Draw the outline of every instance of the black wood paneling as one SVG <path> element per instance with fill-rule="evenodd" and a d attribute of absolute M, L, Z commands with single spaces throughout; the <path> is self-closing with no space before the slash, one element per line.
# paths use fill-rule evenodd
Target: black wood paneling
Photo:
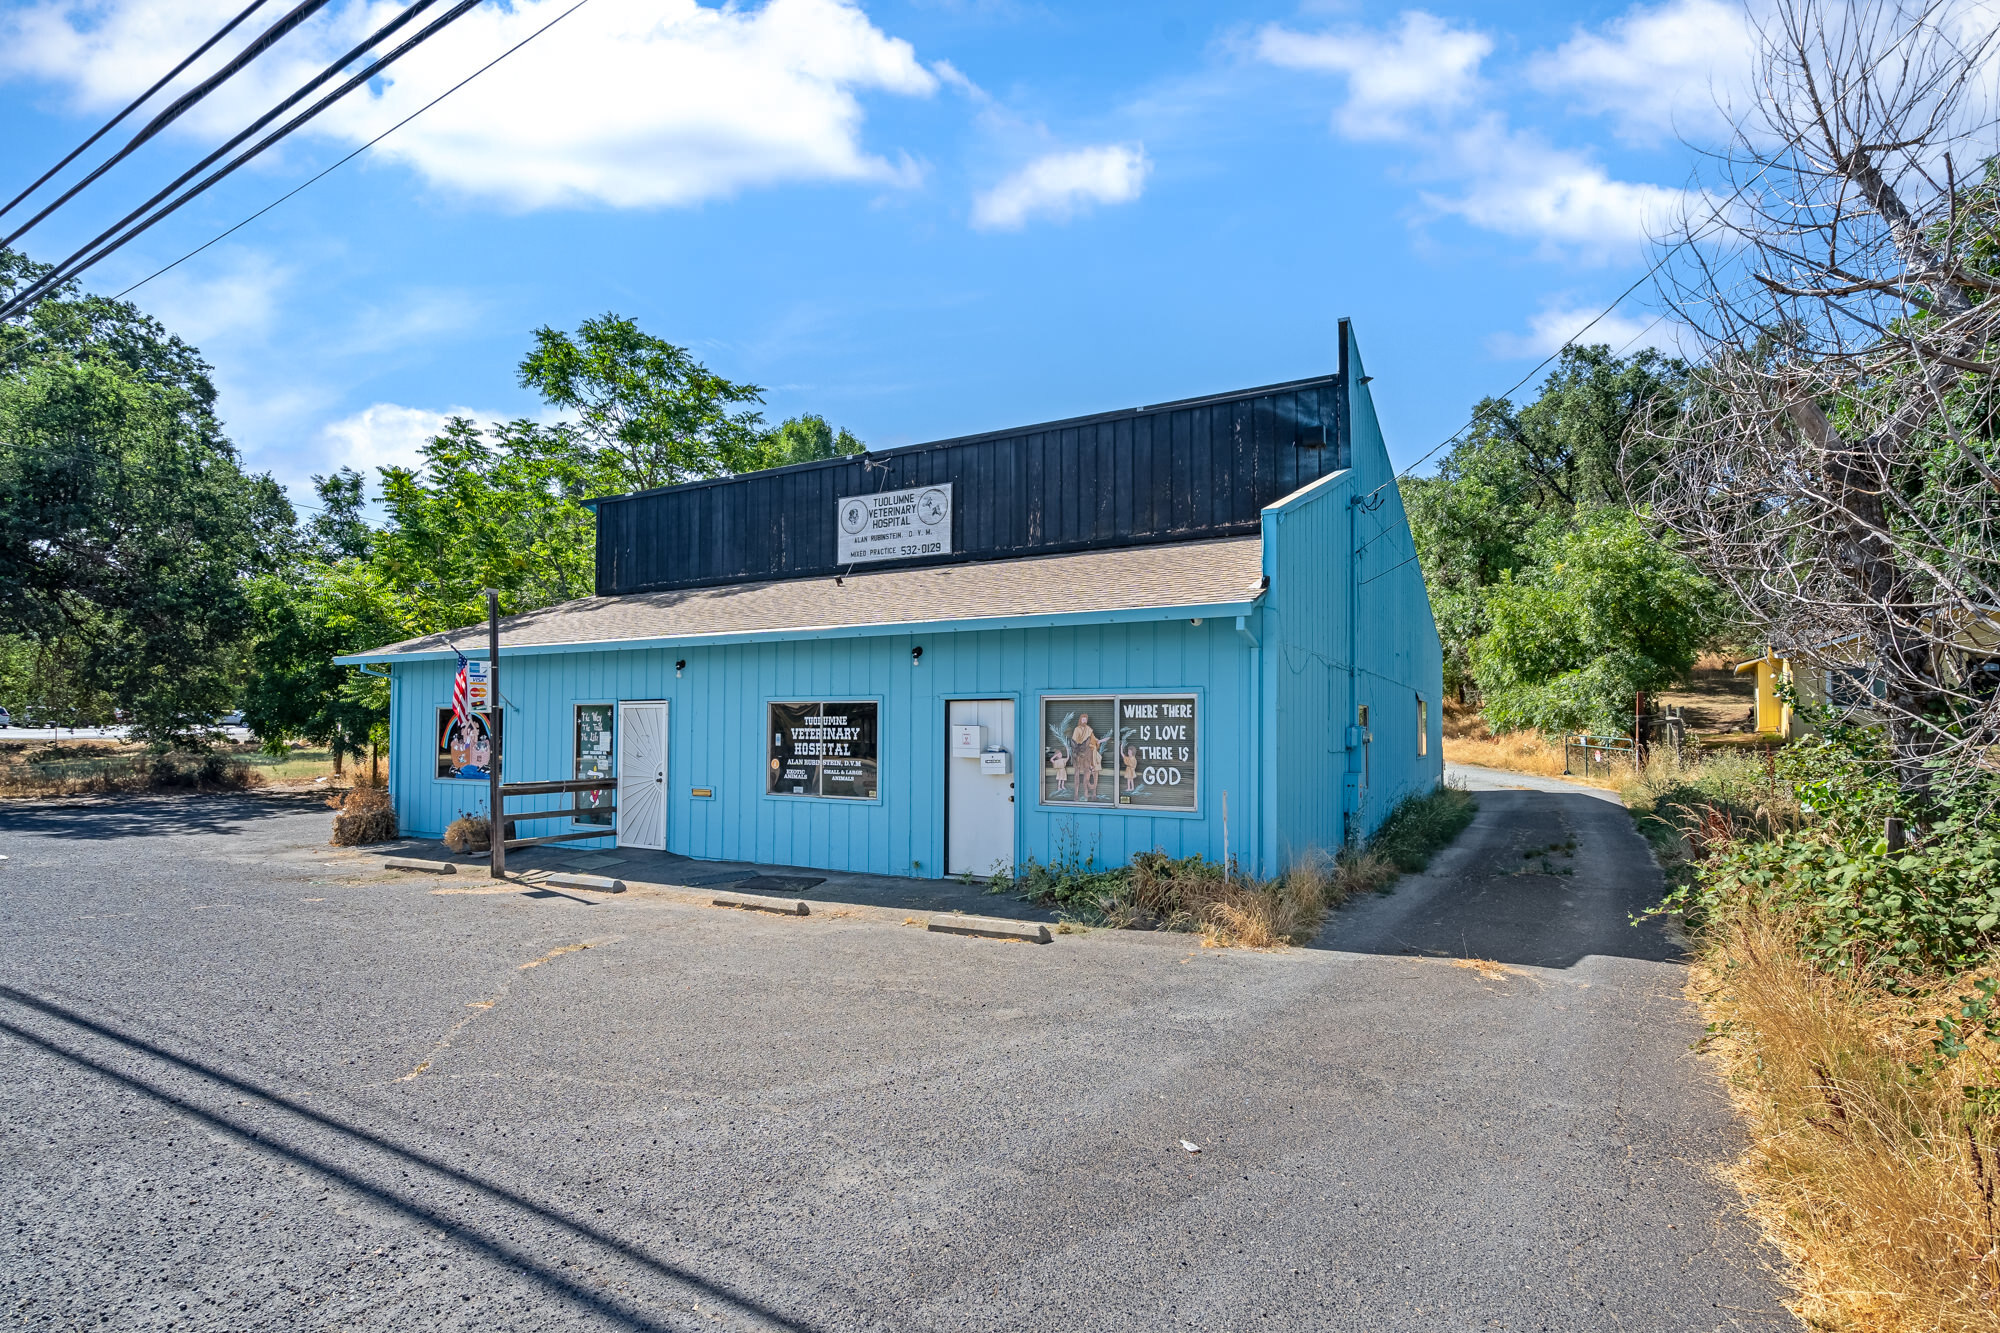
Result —
<path fill-rule="evenodd" d="M 601 499 L 597 506 L 596 588 L 603 595 L 836 573 L 836 503 L 841 497 L 947 482 L 954 483 L 953 550 L 949 556 L 863 566 L 872 569 L 1137 545 L 1255 533 L 1261 507 L 1348 463 L 1344 385 L 1337 376 L 1147 407 Z"/>

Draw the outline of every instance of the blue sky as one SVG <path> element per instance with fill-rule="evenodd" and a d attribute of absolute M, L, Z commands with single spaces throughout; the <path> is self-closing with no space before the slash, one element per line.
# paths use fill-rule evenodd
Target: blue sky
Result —
<path fill-rule="evenodd" d="M 1647 238 L 1683 196 L 1699 142 L 1716 131 L 1713 91 L 1739 75 L 1746 45 L 1736 8 L 1711 0 L 1641 5 L 1048 5 L 972 0 L 864 4 L 787 0 L 717 9 L 685 0 L 590 0 L 545 35 L 363 156 L 131 297 L 198 344 L 216 367 L 226 422 L 250 464 L 297 487 L 315 470 L 405 461 L 444 414 L 535 415 L 540 405 L 513 381 L 532 329 L 614 310 L 695 351 L 718 374 L 763 385 L 770 419 L 814 410 L 881 447 L 1315 374 L 1332 368 L 1336 318 L 1354 317 L 1397 461 L 1409 464 L 1455 430 L 1479 396 L 1504 390 L 1647 268 Z M 10 196 L 241 7 L 241 0 L 0 3 L 0 176 Z M 565 10 L 573 0 L 487 4 L 412 57 L 391 82 L 221 186 L 92 273 L 89 286 L 116 292 L 236 223 Z M 394 10 L 339 1 L 107 182 L 112 188 L 35 229 L 21 244 L 37 259 L 59 258 Z M 1640 292 L 1590 335 L 1619 347 L 1669 342 Z"/>

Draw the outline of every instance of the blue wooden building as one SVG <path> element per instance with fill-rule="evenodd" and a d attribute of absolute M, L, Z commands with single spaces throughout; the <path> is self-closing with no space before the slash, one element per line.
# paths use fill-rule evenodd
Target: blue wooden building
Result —
<path fill-rule="evenodd" d="M 533 833 L 603 829 L 602 842 L 707 858 L 917 876 L 972 874 L 1073 853 L 1115 865 L 1146 849 L 1235 859 L 1248 872 L 1273 875 L 1307 850 L 1367 834 L 1398 801 L 1441 781 L 1441 651 L 1419 566 L 1350 327 L 1342 321 L 1337 373 L 1307 380 L 598 500 L 597 596 L 504 619 L 501 636 L 504 773 L 509 783 L 604 776 L 619 813 L 535 826 Z M 405 833 L 436 837 L 455 816 L 486 811 L 483 736 L 450 715 L 457 656 L 486 657 L 484 625 L 341 658 L 388 672 L 393 685 L 391 791 Z"/>

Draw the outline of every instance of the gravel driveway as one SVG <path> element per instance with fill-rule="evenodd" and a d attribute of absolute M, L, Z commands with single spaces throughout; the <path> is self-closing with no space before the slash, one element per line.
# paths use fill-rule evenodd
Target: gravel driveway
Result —
<path fill-rule="evenodd" d="M 383 875 L 368 858 L 323 847 L 328 811 L 282 797 L 138 798 L 0 805 L 0 1161 L 8 1217 L 0 1239 L 0 1324 L 33 1329 L 1356 1329 L 1793 1329 L 1761 1251 L 1711 1170 L 1737 1143 L 1716 1079 L 1688 1049 L 1697 1034 L 1669 939 L 1626 918 L 1658 891 L 1657 875 L 1621 809 L 1571 792 L 1493 791 L 1472 830 L 1427 873 L 1337 915 L 1316 947 L 1269 953 L 1201 949 L 1186 937 L 1097 931 L 1038 946 L 929 934 L 874 915 L 768 919 L 637 892 L 606 900 Z"/>

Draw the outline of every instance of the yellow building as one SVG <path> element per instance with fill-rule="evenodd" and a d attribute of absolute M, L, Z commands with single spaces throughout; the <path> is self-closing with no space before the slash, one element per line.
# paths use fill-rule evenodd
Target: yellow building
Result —
<path fill-rule="evenodd" d="M 1777 657 L 1768 650 L 1764 656 L 1737 665 L 1734 673 L 1740 676 L 1754 673 L 1756 686 L 1755 703 L 1755 728 L 1758 733 L 1792 740 L 1796 734 L 1792 707 L 1776 692 L 1779 681 L 1789 682 L 1793 679 L 1789 659 Z"/>

